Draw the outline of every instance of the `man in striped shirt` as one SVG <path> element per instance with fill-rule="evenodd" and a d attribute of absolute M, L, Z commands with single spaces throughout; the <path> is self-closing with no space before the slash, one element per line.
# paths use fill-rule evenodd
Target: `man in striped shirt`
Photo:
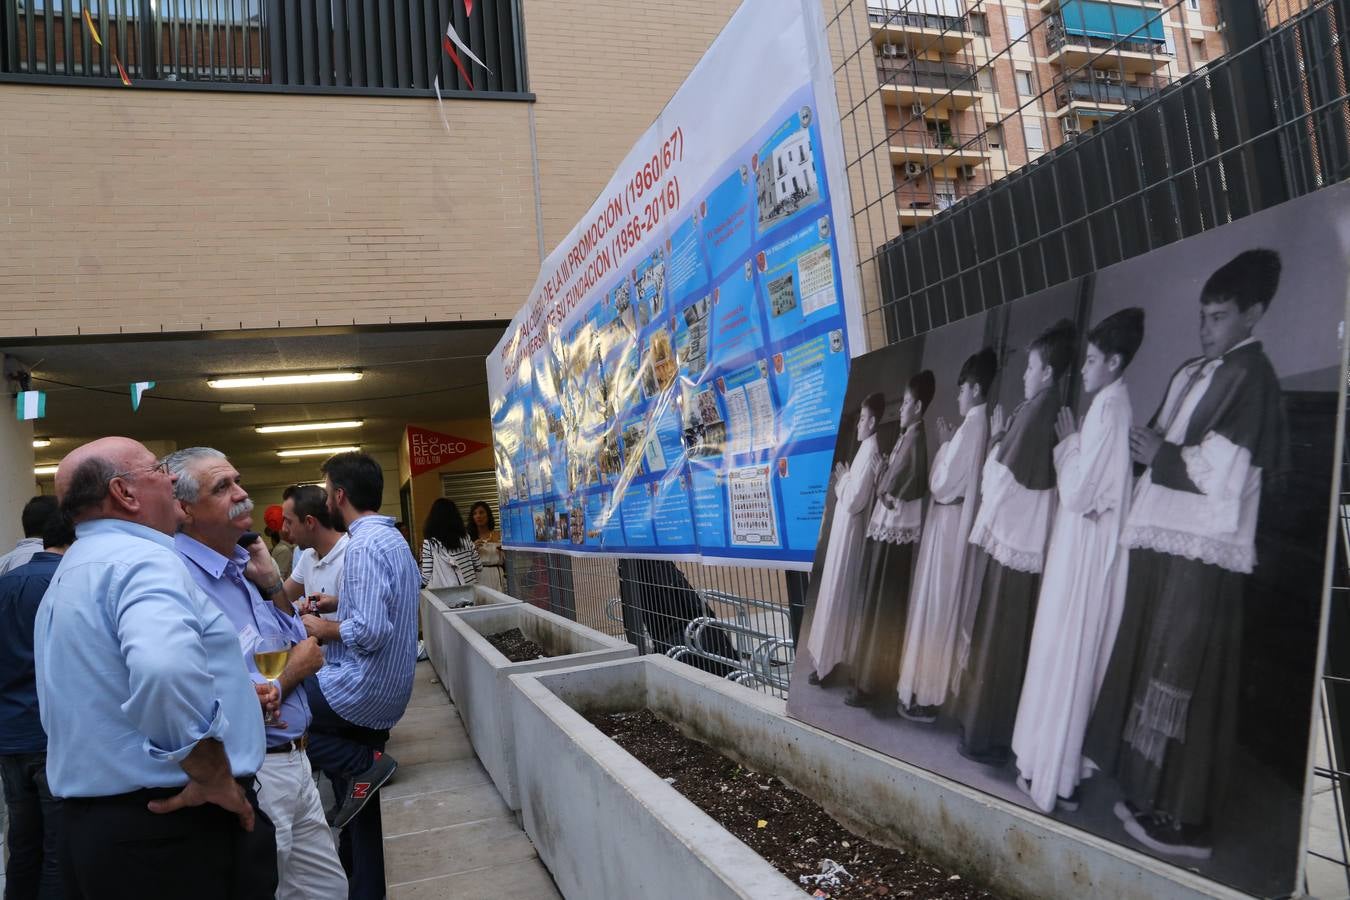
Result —
<path fill-rule="evenodd" d="M 417 653 L 417 617 L 420 572 L 392 518 L 378 515 L 384 487 L 381 466 L 367 454 L 353 452 L 335 455 L 322 464 L 329 511 L 335 526 L 349 534 L 339 598 L 322 594 L 311 600 L 302 621 L 308 633 L 324 643 L 326 665 L 305 684 L 313 717 L 308 751 L 312 762 L 332 779 L 340 801 L 331 824 L 342 829 L 339 851 L 350 880 L 350 898 L 383 898 L 385 891 L 379 803 L 367 804 L 398 766 L 382 749 L 390 729 L 401 719 L 411 694 Z M 337 612 L 336 622 L 327 620 L 314 613 Z"/>

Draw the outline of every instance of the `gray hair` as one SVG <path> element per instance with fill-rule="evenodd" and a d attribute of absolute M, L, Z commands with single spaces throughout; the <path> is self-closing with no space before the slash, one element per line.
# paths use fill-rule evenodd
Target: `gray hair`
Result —
<path fill-rule="evenodd" d="M 201 488 L 194 470 L 196 461 L 208 459 L 226 459 L 225 454 L 213 448 L 207 447 L 194 447 L 176 451 L 164 458 L 170 475 L 176 475 L 178 479 L 174 488 L 175 497 L 180 501 L 190 503 L 196 502 L 199 498 Z"/>

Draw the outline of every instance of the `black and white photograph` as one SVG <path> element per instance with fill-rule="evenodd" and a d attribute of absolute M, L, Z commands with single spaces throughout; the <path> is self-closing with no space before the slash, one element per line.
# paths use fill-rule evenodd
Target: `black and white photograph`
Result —
<path fill-rule="evenodd" d="M 1295 891 L 1333 497 L 1350 216 L 1322 196 L 1291 203 L 954 323 L 856 359 L 850 378 L 788 704 L 789 714 L 864 745 L 1254 895 L 1281 896 Z"/>

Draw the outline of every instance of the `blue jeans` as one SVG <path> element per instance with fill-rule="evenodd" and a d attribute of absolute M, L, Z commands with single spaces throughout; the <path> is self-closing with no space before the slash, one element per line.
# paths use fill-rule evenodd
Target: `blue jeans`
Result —
<path fill-rule="evenodd" d="M 389 732 L 365 728 L 350 722 L 334 711 L 323 696 L 317 678 L 311 677 L 303 682 L 312 715 L 307 753 L 313 766 L 331 779 L 339 805 L 346 798 L 353 777 L 365 771 L 374 762 L 374 752 L 383 748 Z M 349 881 L 349 900 L 383 900 L 386 894 L 382 825 L 378 792 L 339 834 L 339 857 Z"/>
<path fill-rule="evenodd" d="M 58 847 L 61 839 L 61 804 L 49 792 L 45 770 L 46 752 L 0 756 L 0 776 L 9 819 L 7 845 L 9 857 L 5 869 L 5 900 L 53 900 L 64 896 L 59 865 Z"/>

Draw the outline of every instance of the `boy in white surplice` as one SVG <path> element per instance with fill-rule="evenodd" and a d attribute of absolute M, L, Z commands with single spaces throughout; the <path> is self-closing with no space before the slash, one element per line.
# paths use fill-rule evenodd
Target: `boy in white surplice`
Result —
<path fill-rule="evenodd" d="M 1040 590 L 1030 651 L 1011 744 L 1020 776 L 1018 784 L 1042 811 L 1077 808 L 1077 784 L 1087 775 L 1081 755 L 1083 739 L 1115 637 L 1124 600 L 1127 551 L 1119 545 L 1133 483 L 1128 433 L 1133 423 L 1129 393 L 1122 376 L 1143 340 L 1144 310 L 1130 307 L 1106 318 L 1090 332 L 1082 372 L 1084 391 L 1093 397 L 1080 431 L 1069 407 L 1060 410 L 1054 454 L 1058 504 Z"/>
<path fill-rule="evenodd" d="M 928 480 L 931 502 L 923 530 L 910 598 L 909 621 L 905 629 L 897 694 L 898 712 L 907 719 L 929 723 L 936 720 L 938 709 L 947 696 L 957 639 L 959 584 L 969 546 L 968 540 L 978 503 L 981 470 L 987 453 L 989 426 L 986 400 L 997 372 L 997 355 L 987 347 L 965 360 L 958 377 L 958 409 L 962 418 L 955 430 L 945 419 L 938 418 L 939 447 Z"/>
<path fill-rule="evenodd" d="M 1235 738 L 1245 584 L 1256 562 L 1256 526 L 1264 482 L 1287 465 L 1288 437 L 1281 384 L 1253 332 L 1280 286 L 1281 261 L 1277 252 L 1258 248 L 1240 254 L 1212 274 L 1199 294 L 1201 357 L 1187 361 L 1173 376 L 1162 404 L 1147 428 L 1131 429 L 1131 457 L 1146 468 L 1135 489 L 1122 540 L 1129 552 L 1129 572 L 1121 622 L 1085 744 L 1085 754 L 1106 773 L 1114 775 L 1126 795 L 1114 810 L 1129 835 L 1155 852 L 1189 859 L 1208 860 L 1212 851 L 1211 829 L 1223 798 Z"/>
<path fill-rule="evenodd" d="M 844 657 L 851 620 L 858 614 L 862 602 L 861 575 L 865 533 L 875 494 L 875 486 L 881 466 L 875 431 L 886 407 L 882 393 L 873 393 L 864 400 L 859 412 L 856 435 L 860 444 L 851 465 L 837 462 L 835 472 L 835 503 L 826 553 L 820 572 L 813 615 L 806 644 L 813 666 L 808 682 L 815 684 L 828 677 Z"/>

